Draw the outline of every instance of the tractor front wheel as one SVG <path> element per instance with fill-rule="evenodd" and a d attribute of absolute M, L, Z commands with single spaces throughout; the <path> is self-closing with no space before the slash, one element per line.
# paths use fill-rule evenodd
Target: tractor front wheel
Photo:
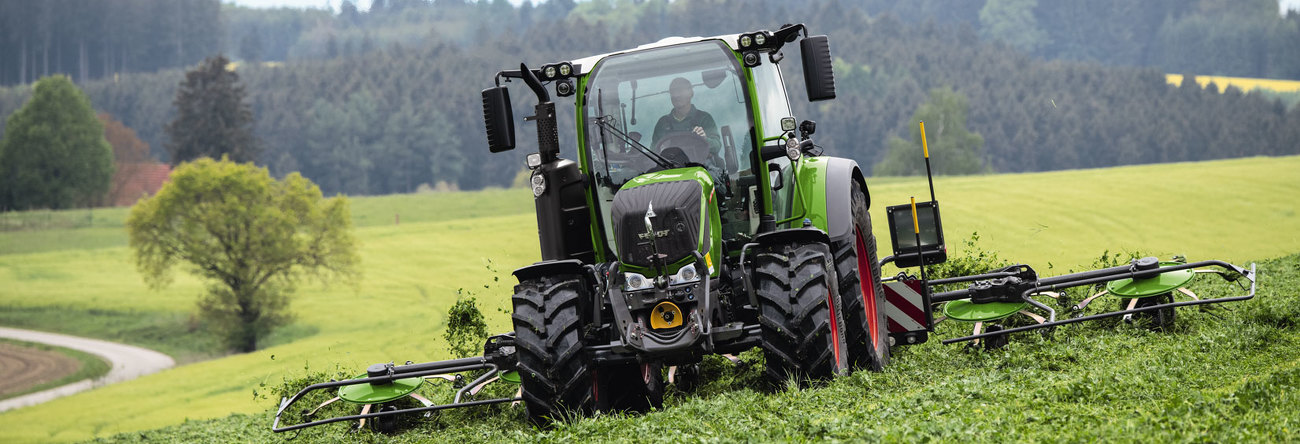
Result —
<path fill-rule="evenodd" d="M 844 321 L 839 311 L 840 307 L 839 294 L 831 287 L 835 281 L 831 264 L 831 255 L 827 245 L 819 244 L 782 244 L 758 248 L 754 261 L 753 286 L 758 299 L 763 350 L 766 363 L 765 375 L 776 387 L 792 377 L 802 382 L 806 379 L 820 380 L 848 372 L 847 351 L 842 330 Z"/>
<path fill-rule="evenodd" d="M 522 393 L 528 419 L 536 424 L 542 425 L 549 421 L 561 420 L 566 413 L 586 414 L 591 411 L 593 404 L 593 375 L 583 350 L 581 306 L 589 297 L 587 288 L 579 275 L 558 275 L 525 280 L 514 288 L 512 321 L 515 331 L 519 373 L 521 377 Z"/>

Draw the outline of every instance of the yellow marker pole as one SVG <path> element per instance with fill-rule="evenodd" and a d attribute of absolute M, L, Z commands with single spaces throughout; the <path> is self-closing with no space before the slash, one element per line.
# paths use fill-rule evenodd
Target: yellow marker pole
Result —
<path fill-rule="evenodd" d="M 923 144 L 923 150 L 925 159 L 929 159 L 928 144 L 926 136 L 925 128 L 923 120 L 919 124 L 920 131 Z"/>
<path fill-rule="evenodd" d="M 929 188 L 931 197 L 931 201 L 936 201 L 935 196 L 932 175 L 930 159 L 924 122 L 920 121 L 919 126 L 922 140 L 924 157 L 927 171 L 927 177 L 929 184 Z"/>
<path fill-rule="evenodd" d="M 918 260 L 920 270 L 922 287 L 922 293 L 924 300 L 928 301 L 929 297 L 928 278 L 926 272 L 922 246 L 919 234 L 919 226 L 916 205 L 915 197 L 911 196 L 911 209 Z"/>
<path fill-rule="evenodd" d="M 919 235 L 919 226 L 915 200 L 914 195 L 911 199 L 911 212 L 915 234 Z M 918 241 L 918 246 L 920 245 Z"/>

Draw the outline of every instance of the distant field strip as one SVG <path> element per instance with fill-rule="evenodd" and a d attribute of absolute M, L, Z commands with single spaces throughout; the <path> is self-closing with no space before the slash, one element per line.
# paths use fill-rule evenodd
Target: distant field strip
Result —
<path fill-rule="evenodd" d="M 1245 92 L 1251 91 L 1257 88 L 1277 92 L 1300 92 L 1300 81 L 1292 80 L 1249 78 L 1218 76 L 1196 76 L 1196 81 L 1203 89 L 1210 83 L 1215 83 L 1221 92 L 1228 86 L 1235 86 Z M 1181 85 L 1184 76 L 1180 74 L 1166 74 L 1167 82 L 1176 86 Z"/>

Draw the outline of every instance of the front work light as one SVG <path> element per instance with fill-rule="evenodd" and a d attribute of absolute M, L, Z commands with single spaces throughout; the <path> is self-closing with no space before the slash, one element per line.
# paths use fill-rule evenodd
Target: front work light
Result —
<path fill-rule="evenodd" d="M 531 182 L 533 193 L 535 197 L 539 197 L 545 192 L 546 188 L 546 183 L 545 179 L 542 175 L 538 174 L 534 174 L 531 178 Z"/>
<path fill-rule="evenodd" d="M 688 264 L 680 269 L 677 273 L 670 278 L 670 284 L 674 285 L 699 281 L 700 279 L 694 264 Z"/>
<path fill-rule="evenodd" d="M 562 76 L 569 76 L 572 72 L 572 64 L 566 62 L 559 65 L 559 74 Z"/>
<path fill-rule="evenodd" d="M 739 40 L 740 45 L 742 49 L 747 48 L 752 45 L 752 37 L 747 34 L 741 36 Z"/>
<path fill-rule="evenodd" d="M 575 91 L 574 85 L 570 79 L 562 79 L 556 81 L 556 92 L 558 96 L 565 97 L 573 95 Z"/>
<path fill-rule="evenodd" d="M 642 275 L 637 273 L 625 272 L 625 283 L 624 287 L 625 291 L 631 291 L 648 289 L 653 286 L 653 282 Z"/>

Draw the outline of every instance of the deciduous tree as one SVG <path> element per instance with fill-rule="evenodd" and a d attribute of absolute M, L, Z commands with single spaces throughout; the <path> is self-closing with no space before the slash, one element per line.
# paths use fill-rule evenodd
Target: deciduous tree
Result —
<path fill-rule="evenodd" d="M 140 196 L 126 196 L 126 185 L 133 180 L 145 170 L 145 164 L 153 159 L 149 158 L 150 146 L 138 138 L 135 131 L 106 113 L 100 113 L 96 116 L 104 128 L 104 137 L 112 148 L 113 155 L 114 173 L 112 177 L 110 189 L 104 202 L 108 205 L 112 205 L 120 199 L 128 198 L 133 199 Z"/>
<path fill-rule="evenodd" d="M 968 104 L 966 97 L 948 88 L 937 88 L 931 91 L 929 101 L 918 108 L 909 123 L 909 140 L 892 137 L 888 143 L 889 149 L 885 158 L 875 166 L 875 175 L 916 175 L 925 174 L 923 143 L 918 122 L 926 122 L 926 143 L 933 158 L 942 159 L 933 163 L 933 173 L 938 174 L 976 174 L 988 171 L 982 160 L 984 140 L 981 135 L 968 131 L 966 127 Z"/>
<path fill-rule="evenodd" d="M 67 208 L 89 205 L 95 202 L 108 191 L 113 171 L 112 150 L 104 137 L 103 130 L 86 95 L 64 75 L 42 78 L 34 86 L 31 99 L 20 109 L 8 118 L 3 138 L 0 142 L 0 209 Z"/>
<path fill-rule="evenodd" d="M 230 349 L 242 352 L 255 350 L 260 339 L 292 319 L 288 298 L 303 276 L 357 283 L 359 260 L 352 235 L 348 200 L 342 196 L 325 199 L 316 185 L 294 172 L 278 182 L 263 168 L 221 160 L 202 159 L 179 166 L 159 193 L 136 204 L 127 220 L 130 244 L 138 270 L 155 290 L 170 284 L 172 266 L 183 263 L 191 273 L 208 282 L 208 293 L 197 302 L 201 316 L 213 323 Z"/>

